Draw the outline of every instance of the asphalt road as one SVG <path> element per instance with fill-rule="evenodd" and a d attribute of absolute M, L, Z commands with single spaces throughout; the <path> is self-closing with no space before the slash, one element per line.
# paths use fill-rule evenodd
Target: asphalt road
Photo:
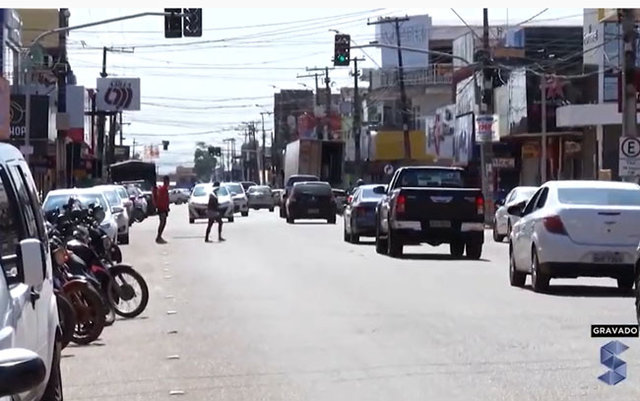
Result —
<path fill-rule="evenodd" d="M 166 245 L 154 244 L 155 217 L 132 227 L 131 244 L 123 247 L 125 258 L 146 277 L 151 293 L 150 305 L 140 318 L 116 321 L 93 346 L 80 347 L 72 345 L 63 352 L 63 377 L 66 400 L 325 400 L 330 401 L 391 400 L 637 400 L 640 396 L 640 340 L 622 339 L 630 348 L 621 357 L 628 362 L 628 379 L 612 388 L 596 379 L 607 370 L 599 362 L 599 348 L 609 340 L 589 338 L 591 323 L 634 323 L 633 297 L 616 290 L 613 279 L 552 280 L 552 294 L 542 295 L 508 286 L 507 244 L 494 244 L 487 230 L 482 261 L 453 260 L 448 257 L 448 247 L 406 247 L 407 258 L 400 260 L 378 255 L 371 243 L 355 245 L 342 242 L 342 220 L 335 225 L 319 223 L 289 225 L 274 212 L 258 211 L 224 226 L 225 243 L 203 242 L 204 223 L 188 225 L 186 206 L 175 206 L 167 224 Z"/>

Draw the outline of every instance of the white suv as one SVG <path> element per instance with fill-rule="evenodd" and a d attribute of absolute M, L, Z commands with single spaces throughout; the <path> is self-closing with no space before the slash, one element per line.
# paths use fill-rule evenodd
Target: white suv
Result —
<path fill-rule="evenodd" d="M 20 152 L 15 147 L 0 143 L 0 379 L 0 400 L 16 399 L 34 401 L 62 400 L 62 385 L 60 369 L 61 332 L 56 301 L 53 288 L 52 271 L 48 242 L 40 200 L 30 171 Z"/>

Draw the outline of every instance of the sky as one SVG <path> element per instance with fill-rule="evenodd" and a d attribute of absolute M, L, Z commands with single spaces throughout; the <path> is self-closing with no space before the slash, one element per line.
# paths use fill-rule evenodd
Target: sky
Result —
<path fill-rule="evenodd" d="M 157 163 L 162 174 L 173 171 L 177 165 L 192 165 L 195 143 L 200 141 L 219 146 L 225 138 L 236 138 L 238 148 L 243 139 L 242 123 L 253 121 L 261 128 L 261 112 L 273 111 L 273 94 L 282 89 L 311 89 L 315 84 L 312 78 L 296 78 L 308 74 L 306 68 L 332 66 L 334 29 L 350 34 L 354 43 L 362 45 L 375 39 L 375 26 L 366 24 L 382 16 L 430 15 L 434 25 L 464 25 L 450 8 L 383 8 L 373 6 L 359 9 L 330 8 L 203 9 L 203 35 L 199 38 L 166 39 L 163 32 L 163 17 L 151 16 L 71 31 L 68 38 L 68 57 L 79 84 L 94 89 L 101 69 L 103 45 L 114 48 L 107 55 L 107 73 L 111 76 L 141 78 L 142 110 L 124 113 L 124 145 L 131 145 L 134 139 L 139 151 L 144 143 L 160 145 L 163 140 L 171 141 L 167 152 L 162 151 Z M 524 25 L 582 25 L 583 10 L 576 8 L 545 9 L 541 8 L 489 8 L 490 25 L 515 25 L 536 17 Z M 164 10 L 114 8 L 106 9 L 70 8 L 70 26 L 78 25 L 141 12 Z M 380 62 L 380 50 L 370 48 L 366 50 L 353 50 L 352 55 L 368 59 L 358 65 L 362 68 L 376 68 Z M 330 74 L 334 89 L 353 84 L 347 67 L 336 67 Z M 482 8 L 460 8 L 454 10 L 470 25 L 480 25 L 482 21 Z M 273 116 L 264 115 L 267 138 L 272 130 Z"/>

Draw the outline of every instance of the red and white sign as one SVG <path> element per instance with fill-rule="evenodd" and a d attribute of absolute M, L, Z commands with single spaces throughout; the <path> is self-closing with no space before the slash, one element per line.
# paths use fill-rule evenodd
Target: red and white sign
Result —
<path fill-rule="evenodd" d="M 475 138 L 477 143 L 500 142 L 499 127 L 499 119 L 498 115 L 478 115 L 475 119 Z"/>

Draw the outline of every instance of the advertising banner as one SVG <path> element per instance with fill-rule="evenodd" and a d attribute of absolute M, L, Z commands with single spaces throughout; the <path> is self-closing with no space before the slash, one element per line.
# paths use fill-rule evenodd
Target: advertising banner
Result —
<path fill-rule="evenodd" d="M 455 105 L 448 105 L 437 109 L 432 121 L 428 117 L 425 124 L 427 135 L 427 144 L 426 153 L 429 155 L 439 159 L 453 159 L 454 151 L 455 112 Z"/>
<path fill-rule="evenodd" d="M 136 111 L 140 110 L 141 95 L 140 78 L 97 78 L 97 87 L 96 106 L 98 111 L 118 111 L 123 110 L 132 111 Z"/>
<path fill-rule="evenodd" d="M 453 142 L 453 146 L 454 150 L 453 159 L 454 164 L 460 166 L 466 166 L 468 165 L 473 153 L 473 143 L 474 115 L 470 113 L 465 115 L 457 117 L 455 121 L 455 128 Z"/>

